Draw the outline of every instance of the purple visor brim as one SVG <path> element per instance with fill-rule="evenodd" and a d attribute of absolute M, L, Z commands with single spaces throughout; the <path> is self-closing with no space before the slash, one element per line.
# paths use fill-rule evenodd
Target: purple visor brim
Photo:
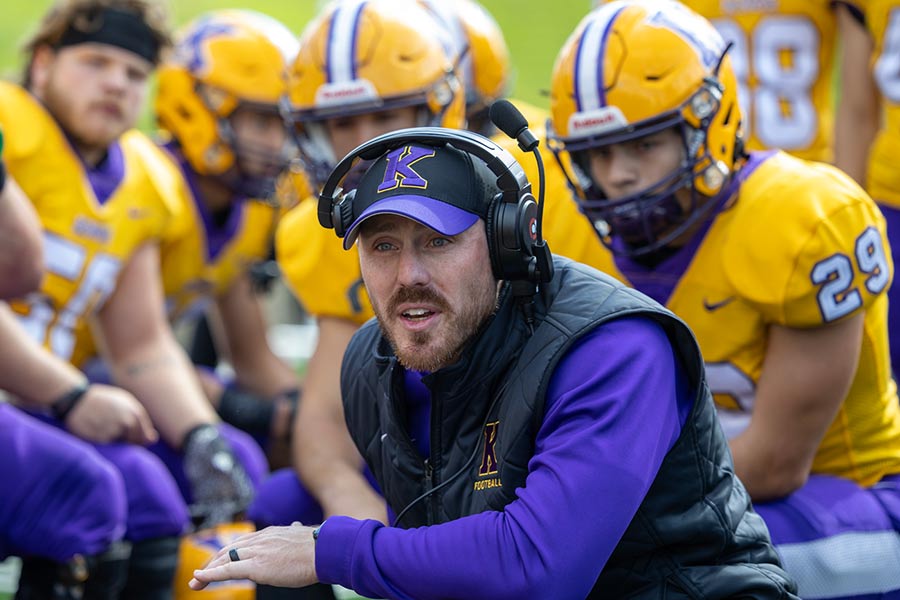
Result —
<path fill-rule="evenodd" d="M 393 214 L 411 219 L 444 235 L 450 236 L 460 234 L 477 222 L 479 216 L 449 204 L 426 196 L 410 195 L 397 195 L 376 202 L 364 210 L 360 216 L 352 223 L 344 238 L 343 246 L 346 251 L 354 244 L 359 232 L 359 228 L 363 221 L 375 215 L 384 214 Z"/>

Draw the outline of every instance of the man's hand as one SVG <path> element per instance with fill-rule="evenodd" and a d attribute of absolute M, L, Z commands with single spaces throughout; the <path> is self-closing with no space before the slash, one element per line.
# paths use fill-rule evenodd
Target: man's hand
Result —
<path fill-rule="evenodd" d="M 83 397 L 65 418 L 65 425 L 71 433 L 85 440 L 100 443 L 120 441 L 144 445 L 155 442 L 159 437 L 145 409 L 132 394 L 120 388 L 101 384 L 93 384 L 88 388 Z"/>
<path fill-rule="evenodd" d="M 198 527 L 205 528 L 233 520 L 236 515 L 244 511 L 252 500 L 253 489 L 249 479 L 241 464 L 236 459 L 230 447 L 214 425 L 204 424 L 193 429 L 187 434 L 183 445 L 185 473 L 190 484 L 193 498 L 192 514 L 202 520 Z"/>
<path fill-rule="evenodd" d="M 319 582 L 315 570 L 315 541 L 312 534 L 314 528 L 295 523 L 289 526 L 271 527 L 244 536 L 222 549 L 203 569 L 195 570 L 189 585 L 193 590 L 202 590 L 211 582 L 237 579 L 249 579 L 257 583 L 281 587 L 304 587 Z M 239 559 L 235 562 L 229 555 L 231 550 L 235 550 Z"/>

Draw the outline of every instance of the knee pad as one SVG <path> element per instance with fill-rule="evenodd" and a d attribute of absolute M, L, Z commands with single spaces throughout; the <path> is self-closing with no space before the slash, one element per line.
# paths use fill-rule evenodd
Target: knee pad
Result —
<path fill-rule="evenodd" d="M 170 600 L 173 596 L 173 584 L 178 561 L 178 554 L 180 538 L 175 536 L 154 538 L 133 543 L 130 559 L 128 565 L 127 584 L 121 596 L 130 600 Z"/>

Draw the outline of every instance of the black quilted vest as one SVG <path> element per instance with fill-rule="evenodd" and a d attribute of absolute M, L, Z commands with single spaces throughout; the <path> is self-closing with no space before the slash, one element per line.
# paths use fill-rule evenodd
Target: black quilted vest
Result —
<path fill-rule="evenodd" d="M 734 474 L 732 460 L 707 387 L 699 349 L 688 327 L 664 308 L 643 295 L 586 266 L 556 257 L 556 275 L 535 301 L 535 334 L 530 335 L 519 310 L 506 292 L 497 311 L 456 363 L 423 379 L 432 394 L 431 456 L 425 462 L 408 437 L 402 388 L 403 372 L 373 319 L 352 340 L 343 361 L 341 381 L 347 425 L 356 444 L 374 474 L 392 509 L 398 513 L 411 504 L 397 525 L 407 528 L 439 523 L 488 510 L 500 511 L 515 498 L 515 489 L 523 486 L 543 412 L 546 388 L 557 362 L 578 338 L 607 320 L 634 314 L 655 320 L 664 328 L 697 394 L 689 417 L 637 513 L 606 565 L 598 565 L 598 580 L 589 598 L 790 598 L 793 585 L 781 569 L 762 519 L 752 510 L 747 493 Z M 486 435 L 497 422 L 493 459 L 484 452 Z M 414 503 L 415 499 L 433 489 L 433 493 Z"/>

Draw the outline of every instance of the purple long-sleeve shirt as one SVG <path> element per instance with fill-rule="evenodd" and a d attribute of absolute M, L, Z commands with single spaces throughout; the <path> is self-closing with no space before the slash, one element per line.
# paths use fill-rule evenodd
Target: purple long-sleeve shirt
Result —
<path fill-rule="evenodd" d="M 316 571 L 321 582 L 340 584 L 368 597 L 428 600 L 439 598 L 585 598 L 646 495 L 668 450 L 672 447 L 692 406 L 692 391 L 661 326 L 645 318 L 622 318 L 600 326 L 573 346 L 558 365 L 549 385 L 543 422 L 539 430 L 525 486 L 517 491 L 518 498 L 500 511 L 488 511 L 441 524 L 413 529 L 388 528 L 376 521 L 331 516 L 321 529 L 316 548 Z M 414 419 L 410 435 L 415 439 L 427 439 L 427 419 Z"/>

